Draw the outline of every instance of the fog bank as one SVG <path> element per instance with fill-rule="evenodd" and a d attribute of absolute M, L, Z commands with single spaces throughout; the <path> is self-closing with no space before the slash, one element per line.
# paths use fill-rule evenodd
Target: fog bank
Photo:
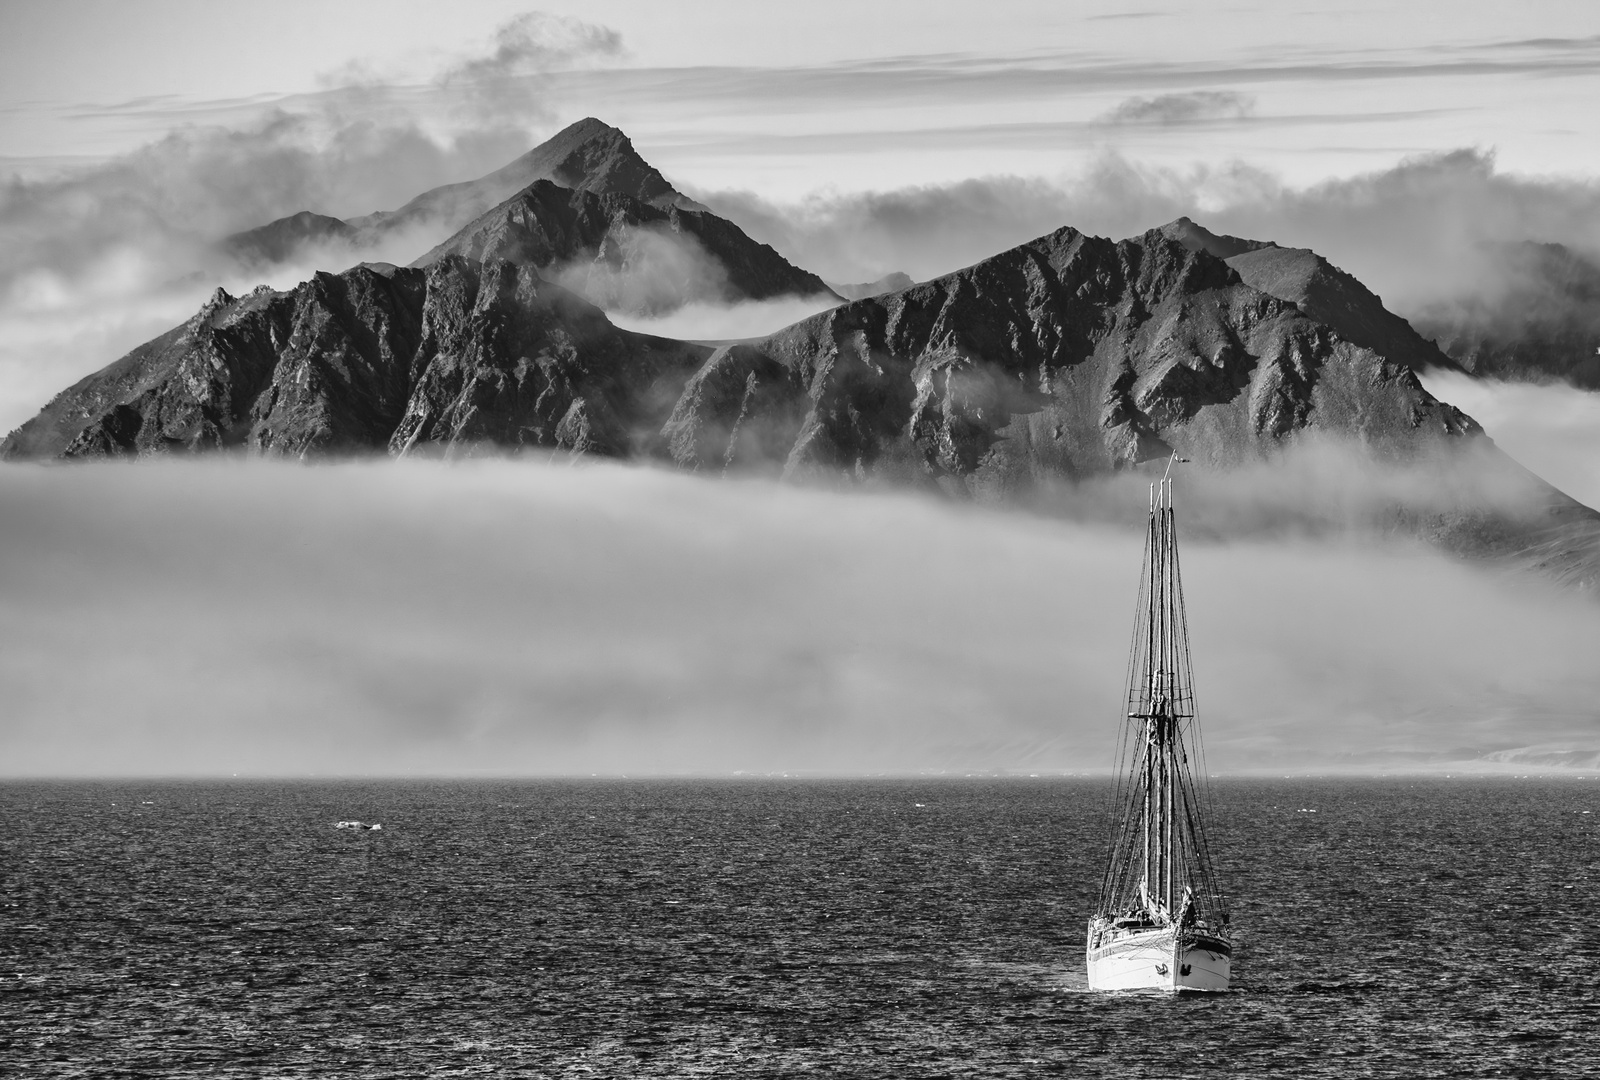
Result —
<path fill-rule="evenodd" d="M 365 463 L 304 467 L 221 460 L 113 466 L 0 468 L 0 761 L 8 774 L 721 774 L 747 772 L 1085 771 L 1110 766 L 1141 551 L 1141 481 L 1119 480 L 1044 518 L 889 494 L 835 494 L 753 482 L 711 481 L 639 468 L 518 461 Z M 1227 531 L 1227 479 L 1179 483 L 1187 536 L 1184 559 L 1201 710 L 1213 770 L 1450 767 L 1498 754 L 1514 763 L 1600 761 L 1594 722 L 1600 606 L 1527 577 L 1505 576 L 1357 532 Z"/>

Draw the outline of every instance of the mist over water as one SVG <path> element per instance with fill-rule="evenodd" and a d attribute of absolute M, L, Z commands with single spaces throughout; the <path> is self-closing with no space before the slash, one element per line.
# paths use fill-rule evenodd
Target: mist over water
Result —
<path fill-rule="evenodd" d="M 1135 477 L 1080 492 L 1041 516 L 879 492 L 832 493 L 751 481 L 715 481 L 641 468 L 520 461 L 353 463 L 306 467 L 222 460 L 86 467 L 0 468 L 0 676 L 8 706 L 0 723 L 0 758 L 9 774 L 657 774 L 1089 771 L 1110 768 L 1142 546 L 1143 481 Z M 1241 518 L 1240 507 L 1273 503 L 1260 474 L 1179 482 L 1185 570 L 1204 732 L 1213 770 L 1456 768 L 1494 754 L 1509 762 L 1584 760 L 1595 746 L 1592 706 L 1600 681 L 1589 654 L 1600 630 L 1600 606 L 1531 577 L 1502 575 L 1363 530 L 1330 526 L 1350 497 L 1316 487 L 1312 467 L 1282 480 L 1324 515 Z"/>

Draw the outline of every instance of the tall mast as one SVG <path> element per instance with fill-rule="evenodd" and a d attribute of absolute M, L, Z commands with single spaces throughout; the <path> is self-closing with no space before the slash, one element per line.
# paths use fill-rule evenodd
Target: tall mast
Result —
<path fill-rule="evenodd" d="M 1185 721 L 1193 716 L 1187 638 L 1177 552 L 1172 478 L 1167 474 L 1151 487 L 1144 579 L 1130 675 L 1128 719 L 1136 724 L 1135 766 L 1128 795 L 1133 797 L 1131 824 L 1138 829 L 1136 846 L 1124 863 L 1114 853 L 1105 884 L 1107 906 L 1124 905 L 1116 896 L 1136 898 L 1139 907 L 1158 917 L 1177 918 L 1186 893 L 1211 890 L 1196 876 L 1208 877 L 1202 840 L 1195 832 L 1197 824 L 1185 750 Z M 1131 883 L 1117 867 L 1138 868 Z M 1137 891 L 1130 897 L 1117 882 L 1131 884 Z"/>

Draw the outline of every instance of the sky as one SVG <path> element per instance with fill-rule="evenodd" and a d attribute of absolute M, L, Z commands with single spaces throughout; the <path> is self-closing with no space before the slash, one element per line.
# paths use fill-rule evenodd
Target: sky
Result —
<path fill-rule="evenodd" d="M 751 188 L 775 198 L 945 182 L 987 173 L 1047 176 L 1073 172 L 1106 149 L 1178 168 L 1244 159 L 1297 185 L 1388 166 L 1409 154 L 1492 147 L 1506 170 L 1536 175 L 1585 172 L 1600 123 L 1587 105 L 1600 59 L 1600 20 L 1587 2 L 1369 2 L 1122 5 L 1004 0 L 983 5 L 820 0 L 802 5 L 755 5 L 735 2 L 645 3 L 587 0 L 541 4 L 540 12 L 614 31 L 618 46 L 595 56 L 552 58 L 539 96 L 544 115 L 523 117 L 535 134 L 592 113 L 626 129 L 668 175 L 696 189 Z M 436 78 L 466 57 L 484 55 L 498 28 L 529 9 L 524 3 L 474 0 L 453 3 L 284 0 L 263 20 L 258 5 L 198 0 L 11 2 L 0 12 L 0 157 L 21 160 L 90 158 L 127 151 L 177 124 L 238 123 L 253 112 L 360 86 L 375 109 L 401 99 L 442 125 L 454 103 Z"/>
<path fill-rule="evenodd" d="M 1537 239 L 1600 254 L 1599 12 L 1589 3 L 1234 4 L 986 3 L 546 3 L 282 0 L 271 7 L 213 0 L 0 3 L 0 430 L 22 422 L 55 392 L 186 318 L 218 284 L 243 293 L 263 277 L 209 262 L 217 238 L 305 208 L 345 216 L 397 206 L 424 189 L 492 171 L 571 121 L 593 114 L 623 129 L 674 184 L 830 281 L 944 273 L 1065 224 L 1120 238 L 1189 214 L 1218 231 L 1313 247 L 1376 289 L 1399 312 L 1495 294 L 1494 243 Z M 172 463 L 85 470 L 0 466 L 0 773 L 361 773 L 1090 770 L 1105 766 L 1138 549 L 1137 491 L 1111 486 L 1080 506 L 1045 515 L 872 495 L 708 482 L 645 470 L 509 462 L 299 467 Z M 1209 528 L 1185 557 L 1213 766 L 1223 770 L 1496 766 L 1595 755 L 1595 605 L 1542 585 L 1288 508 L 1280 529 Z M 1481 420 L 1503 450 L 1584 501 L 1600 506 L 1600 418 L 1593 395 L 1558 387 L 1505 387 L 1438 375 L 1428 385 Z M 768 306 L 687 309 L 645 329 L 701 338 L 764 333 L 807 313 L 792 299 Z M 1359 468 L 1304 459 L 1264 485 L 1291 501 Z M 1196 511 L 1224 523 L 1242 490 L 1199 483 Z M 384 256 L 405 262 L 441 237 L 412 236 Z M 285 288 L 322 266 L 302 262 L 265 276 Z"/>

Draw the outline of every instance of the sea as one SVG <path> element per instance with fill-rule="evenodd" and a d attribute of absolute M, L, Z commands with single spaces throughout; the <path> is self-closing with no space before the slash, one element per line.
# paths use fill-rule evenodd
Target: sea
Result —
<path fill-rule="evenodd" d="M 1600 779 L 1434 778 L 1213 780 L 1210 832 L 1237 933 L 1233 990 L 1213 995 L 1103 994 L 1086 989 L 1082 945 L 1104 853 L 1109 780 L 1063 778 L 231 782 L 7 782 L 0 785 L 0 1076 L 24 1078 L 85 1077 L 1558 1077 L 1600 1077 Z M 355 819 L 382 829 L 335 828 Z"/>

